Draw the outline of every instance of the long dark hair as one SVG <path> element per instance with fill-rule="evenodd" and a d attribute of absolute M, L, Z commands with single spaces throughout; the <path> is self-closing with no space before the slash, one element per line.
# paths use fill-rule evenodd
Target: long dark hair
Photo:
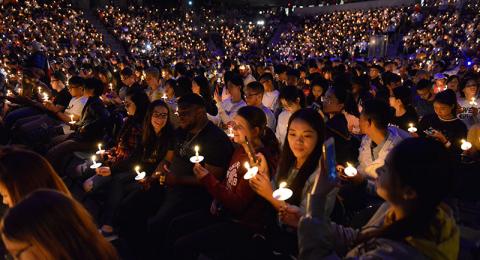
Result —
<path fill-rule="evenodd" d="M 289 188 L 294 191 L 293 196 L 288 201 L 295 205 L 299 205 L 301 201 L 301 194 L 306 181 L 316 169 L 322 153 L 322 147 L 325 137 L 325 125 L 323 120 L 319 114 L 314 110 L 309 108 L 305 108 L 297 111 L 290 117 L 287 129 L 287 135 L 284 143 L 283 150 L 280 156 L 280 160 L 278 174 L 276 180 L 277 184 L 283 181 L 287 180 L 290 170 L 294 167 L 296 160 L 288 142 L 288 134 L 291 124 L 294 120 L 301 120 L 307 123 L 317 134 L 318 138 L 317 143 L 314 149 L 300 169 L 295 179 L 289 184 Z"/>
<path fill-rule="evenodd" d="M 14 206 L 16 204 L 32 192 L 38 189 L 50 189 L 57 190 L 69 196 L 70 196 L 70 192 L 62 180 L 55 171 L 49 162 L 43 157 L 35 152 L 18 147 L 7 146 L 0 149 L 0 182 L 6 189 Z"/>
<path fill-rule="evenodd" d="M 237 115 L 243 117 L 247 121 L 251 128 L 259 127 L 260 136 L 259 137 L 261 141 L 265 148 L 267 148 L 272 156 L 278 156 L 280 153 L 279 144 L 277 139 L 275 135 L 271 129 L 267 125 L 267 121 L 265 113 L 259 108 L 252 106 L 244 106 L 237 111 Z"/>
<path fill-rule="evenodd" d="M 392 176 L 392 183 L 398 187 L 411 187 L 416 193 L 417 197 L 412 202 L 415 206 L 413 213 L 400 220 L 396 221 L 390 225 L 384 227 L 379 230 L 369 233 L 359 239 L 365 241 L 373 237 L 382 237 L 397 240 L 402 240 L 406 237 L 411 236 L 420 235 L 428 229 L 436 213 L 437 208 L 453 189 L 453 184 L 454 161 L 451 155 L 443 145 L 436 141 L 426 138 L 410 138 L 404 140 L 393 149 L 387 158 L 386 162 L 389 172 Z M 433 180 L 436 185 L 431 185 Z"/>
<path fill-rule="evenodd" d="M 24 242 L 36 247 L 44 255 L 52 259 L 95 259 L 112 260 L 119 258 L 113 246 L 105 240 L 103 236 L 98 232 L 93 220 L 85 208 L 78 202 L 62 193 L 52 190 L 37 190 L 18 203 L 17 205 L 9 210 L 3 218 L 0 228 L 3 236 L 10 240 L 19 241 Z"/>
<path fill-rule="evenodd" d="M 149 99 L 145 92 L 142 90 L 134 88 L 130 88 L 127 93 L 126 96 L 130 97 L 130 98 L 135 105 L 136 109 L 135 114 L 132 118 L 134 121 L 141 124 L 143 121 L 145 117 L 147 109 L 150 103 Z"/>
<path fill-rule="evenodd" d="M 142 144 L 144 148 L 144 154 L 148 155 L 152 153 L 157 149 L 156 145 L 163 145 L 162 150 L 164 147 L 164 152 L 160 152 L 159 156 L 164 157 L 160 154 L 166 153 L 167 146 L 166 144 L 171 140 L 169 140 L 173 135 L 174 130 L 171 122 L 169 106 L 161 99 L 152 102 L 148 107 L 145 118 L 143 124 Z M 151 118 L 153 114 L 154 109 L 159 106 L 166 108 L 168 112 L 167 120 L 166 124 L 162 129 L 159 134 L 156 134 L 153 127 L 151 123 Z"/>

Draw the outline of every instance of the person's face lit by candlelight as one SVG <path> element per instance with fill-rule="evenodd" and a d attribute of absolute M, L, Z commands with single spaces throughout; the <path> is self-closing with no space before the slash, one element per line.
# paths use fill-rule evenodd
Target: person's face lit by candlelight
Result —
<path fill-rule="evenodd" d="M 472 79 L 467 81 L 463 90 L 465 97 L 470 98 L 475 97 L 477 94 L 478 90 L 478 86 L 474 79 Z"/>
<path fill-rule="evenodd" d="M 453 111 L 455 107 L 456 106 L 452 105 L 443 104 L 439 102 L 434 102 L 434 110 L 438 117 L 442 119 L 447 120 L 451 119 L 454 117 L 454 113 Z"/>
<path fill-rule="evenodd" d="M 179 105 L 178 109 L 179 125 L 181 128 L 188 131 L 193 129 L 196 125 L 202 113 L 205 113 L 205 109 L 195 105 L 185 106 L 183 106 Z"/>
<path fill-rule="evenodd" d="M 3 204 L 9 206 L 7 207 L 11 207 L 13 206 L 13 202 L 7 189 L 1 182 L 0 184 L 0 195 L 1 195 L 3 200 Z"/>
<path fill-rule="evenodd" d="M 156 133 L 159 133 L 164 126 L 166 125 L 168 117 L 168 110 L 166 107 L 162 106 L 158 106 L 154 108 L 151 119 L 151 123 Z"/>
<path fill-rule="evenodd" d="M 134 102 L 132 101 L 130 96 L 127 96 L 125 100 L 125 107 L 129 116 L 131 116 L 135 115 L 136 110 L 136 106 Z"/>
<path fill-rule="evenodd" d="M 250 125 L 246 119 L 238 115 L 237 114 L 234 118 L 233 123 L 234 142 L 237 143 L 244 143 L 246 142 L 245 138 L 249 139 L 247 140 L 252 140 L 252 136 L 257 136 L 259 131 L 258 128 L 251 129 Z"/>
<path fill-rule="evenodd" d="M 2 239 L 4 242 L 6 249 L 15 260 L 41 259 L 51 259 L 51 256 L 44 250 L 40 249 L 36 246 L 22 241 L 11 240 L 7 238 L 2 234 Z"/>
<path fill-rule="evenodd" d="M 296 119 L 292 121 L 288 130 L 288 143 L 292 152 L 297 159 L 297 160 L 304 161 L 312 152 L 317 144 L 318 137 L 317 133 L 308 123 L 300 119 Z"/>

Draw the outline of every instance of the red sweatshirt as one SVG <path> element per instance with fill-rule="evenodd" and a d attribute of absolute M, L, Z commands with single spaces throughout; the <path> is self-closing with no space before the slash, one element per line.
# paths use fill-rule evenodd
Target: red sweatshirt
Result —
<path fill-rule="evenodd" d="M 253 228 L 260 228 L 263 226 L 269 205 L 267 201 L 257 195 L 249 186 L 249 181 L 243 178 L 246 171 L 243 165 L 248 160 L 248 156 L 241 145 L 235 149 L 225 179 L 220 182 L 214 175 L 209 174 L 200 180 L 214 199 L 211 209 L 212 214 L 217 214 L 221 206 L 231 218 Z M 264 154 L 269 164 L 275 162 L 265 148 L 258 151 Z"/>

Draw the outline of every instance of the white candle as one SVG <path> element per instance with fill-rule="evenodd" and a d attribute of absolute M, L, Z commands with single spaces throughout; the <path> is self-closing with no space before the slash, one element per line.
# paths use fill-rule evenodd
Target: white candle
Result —
<path fill-rule="evenodd" d="M 73 120 L 74 115 L 72 113 L 70 116 L 71 121 L 69 123 L 73 125 L 74 124 L 77 122 Z"/>
<path fill-rule="evenodd" d="M 350 164 L 351 163 L 347 162 L 347 166 L 344 170 L 344 172 L 347 176 L 352 177 L 356 175 L 357 173 L 357 169 Z"/>
<path fill-rule="evenodd" d="M 288 199 L 293 195 L 293 191 L 291 189 L 287 188 L 287 184 L 286 182 L 282 182 L 279 184 L 279 188 L 273 192 L 272 196 L 276 199 L 282 201 L 284 201 Z"/>
<path fill-rule="evenodd" d="M 472 144 L 464 139 L 462 139 L 461 142 L 461 149 L 464 151 L 466 151 L 472 148 Z"/>
<path fill-rule="evenodd" d="M 109 87 L 112 92 L 113 90 L 113 84 L 111 83 L 109 83 Z"/>
<path fill-rule="evenodd" d="M 417 132 L 417 128 L 413 126 L 415 125 L 412 123 L 409 124 L 408 132 L 412 133 L 416 133 Z"/>
<path fill-rule="evenodd" d="M 475 97 L 472 97 L 470 102 L 469 103 L 472 107 L 477 105 L 477 103 Z"/>
<path fill-rule="evenodd" d="M 137 173 L 137 177 L 136 175 L 135 180 L 141 180 L 145 178 L 146 174 L 145 172 L 140 172 L 140 166 L 137 165 L 135 168 L 135 172 Z"/>
<path fill-rule="evenodd" d="M 92 165 L 90 167 L 91 169 L 95 169 L 99 168 L 102 164 L 103 163 L 96 162 L 96 158 L 97 159 L 95 155 L 94 154 L 91 158 L 92 162 Z"/>
<path fill-rule="evenodd" d="M 104 151 L 106 150 L 102 149 L 102 143 L 98 143 L 97 148 L 98 146 L 98 152 L 97 150 L 96 154 L 102 154 L 106 152 Z"/>
<path fill-rule="evenodd" d="M 43 93 L 43 97 L 44 101 L 48 101 L 49 99 L 49 97 L 47 93 Z"/>
<path fill-rule="evenodd" d="M 167 97 L 166 93 L 163 93 L 162 99 L 165 101 L 166 101 Z"/>
<path fill-rule="evenodd" d="M 193 163 L 201 163 L 199 162 L 203 161 L 204 157 L 200 155 L 199 154 L 199 146 L 197 145 L 194 147 L 195 155 L 190 158 L 190 161 Z"/>
<path fill-rule="evenodd" d="M 234 127 L 230 126 L 229 125 L 228 130 L 227 136 L 231 138 L 233 138 L 234 137 L 233 128 Z"/>
<path fill-rule="evenodd" d="M 254 177 L 255 177 L 258 172 L 258 167 L 256 166 L 250 167 L 250 165 L 248 161 L 244 163 L 244 167 L 248 170 L 247 171 L 244 176 L 244 179 L 248 180 Z"/>

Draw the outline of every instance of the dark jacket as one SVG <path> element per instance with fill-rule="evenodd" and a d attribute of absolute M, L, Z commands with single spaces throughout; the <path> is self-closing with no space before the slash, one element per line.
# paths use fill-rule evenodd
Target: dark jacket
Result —
<path fill-rule="evenodd" d="M 106 127 L 108 122 L 109 114 L 103 103 L 100 98 L 95 96 L 96 97 L 90 97 L 84 107 L 79 124 L 77 131 L 73 134 L 73 138 L 79 141 L 92 141 L 101 140 L 104 136 Z"/>

